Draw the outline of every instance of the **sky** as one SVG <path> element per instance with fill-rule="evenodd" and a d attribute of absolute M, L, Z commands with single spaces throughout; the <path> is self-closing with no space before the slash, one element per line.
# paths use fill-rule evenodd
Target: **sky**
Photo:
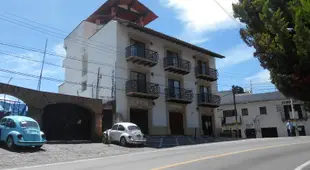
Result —
<path fill-rule="evenodd" d="M 64 79 L 64 71 L 62 67 L 62 60 L 66 55 L 63 46 L 63 40 L 80 22 L 88 17 L 93 12 L 105 2 L 105 0 L 79 1 L 73 0 L 54 0 L 50 1 L 34 0 L 21 1 L 13 0 L 0 1 L 0 55 L 1 59 L 0 66 L 0 82 L 4 83 L 8 83 L 33 89 L 38 89 L 38 79 L 42 65 L 43 53 L 47 38 L 47 52 L 54 55 L 46 55 L 46 63 L 50 63 L 54 65 L 45 65 L 41 76 L 51 78 L 55 81 L 42 79 L 40 89 L 43 91 L 58 92 L 58 87 Z M 275 87 L 270 83 L 268 70 L 263 69 L 257 59 L 253 57 L 254 50 L 246 45 L 240 37 L 239 30 L 243 25 L 237 20 L 233 18 L 232 5 L 238 0 L 139 0 L 160 17 L 146 26 L 158 31 L 194 44 L 226 56 L 226 59 L 216 59 L 217 68 L 219 72 L 218 90 L 230 90 L 232 85 L 238 85 L 248 90 L 252 89 L 254 93 L 260 93 L 274 91 Z M 25 47 L 29 50 L 21 49 Z M 22 48 L 16 48 L 17 45 Z"/>

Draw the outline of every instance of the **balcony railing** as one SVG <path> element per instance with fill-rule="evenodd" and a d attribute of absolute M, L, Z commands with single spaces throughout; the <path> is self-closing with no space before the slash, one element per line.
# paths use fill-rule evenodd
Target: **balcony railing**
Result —
<path fill-rule="evenodd" d="M 200 66 L 196 66 L 196 78 L 210 81 L 216 81 L 218 78 L 218 71 L 216 69 L 210 68 L 206 68 L 204 71 Z"/>
<path fill-rule="evenodd" d="M 180 59 L 177 57 L 173 57 L 169 56 L 164 58 L 164 69 L 167 71 L 174 72 L 172 73 L 182 74 L 184 75 L 190 73 L 191 65 L 191 63 L 190 62 L 186 60 Z"/>
<path fill-rule="evenodd" d="M 198 103 L 199 106 L 206 106 L 213 107 L 215 108 L 220 106 L 221 99 L 220 96 L 207 93 L 202 93 L 204 94 L 199 94 L 197 95 Z"/>
<path fill-rule="evenodd" d="M 159 57 L 158 53 L 149 49 L 147 49 L 139 47 L 132 45 L 126 48 L 126 55 L 127 61 L 129 61 L 136 64 L 143 65 L 151 67 L 155 66 L 158 62 Z"/>
<path fill-rule="evenodd" d="M 193 92 L 194 91 L 181 88 L 166 88 L 165 91 L 166 96 L 166 100 L 171 102 L 182 103 L 187 104 L 192 103 L 193 97 Z"/>
<path fill-rule="evenodd" d="M 160 94 L 160 87 L 158 84 L 150 83 L 134 80 L 130 80 L 126 82 L 126 92 L 128 96 L 144 98 L 150 99 L 154 99 L 153 100 L 158 98 Z"/>

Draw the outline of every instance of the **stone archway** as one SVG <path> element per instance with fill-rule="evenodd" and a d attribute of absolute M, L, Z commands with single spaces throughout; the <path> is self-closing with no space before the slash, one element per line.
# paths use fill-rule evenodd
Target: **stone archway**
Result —
<path fill-rule="evenodd" d="M 58 103 L 56 104 L 51 104 L 46 106 L 43 110 L 42 118 L 41 119 L 41 123 L 42 131 L 46 134 L 47 140 L 91 140 L 92 132 L 93 114 L 90 110 L 83 107 L 75 104 L 65 103 Z"/>

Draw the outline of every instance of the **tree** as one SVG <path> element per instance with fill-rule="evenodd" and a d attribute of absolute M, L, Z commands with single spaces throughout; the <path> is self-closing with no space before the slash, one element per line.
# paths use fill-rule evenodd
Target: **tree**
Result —
<path fill-rule="evenodd" d="M 241 94 L 245 93 L 243 88 L 239 86 L 232 86 L 232 90 L 235 90 L 235 94 Z"/>
<path fill-rule="evenodd" d="M 239 0 L 239 2 L 233 5 L 234 17 L 238 19 L 245 24 L 245 28 L 240 28 L 240 35 L 244 42 L 249 46 L 255 48 L 254 57 L 258 58 L 262 67 L 270 71 L 270 77 L 272 82 L 285 96 L 304 101 L 310 101 L 310 18 L 310 0 Z"/>

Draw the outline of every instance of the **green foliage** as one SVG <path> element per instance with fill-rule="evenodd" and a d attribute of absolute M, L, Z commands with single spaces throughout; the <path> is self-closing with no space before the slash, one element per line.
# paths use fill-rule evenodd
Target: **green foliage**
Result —
<path fill-rule="evenodd" d="M 234 17 L 238 19 L 247 26 L 239 30 L 241 37 L 247 45 L 256 49 L 254 55 L 260 62 L 262 67 L 270 71 L 271 79 L 278 89 L 285 95 L 292 98 L 304 101 L 310 101 L 310 18 L 310 0 L 239 0 L 239 2 L 233 5 Z"/>
<path fill-rule="evenodd" d="M 237 94 L 241 94 L 245 93 L 243 88 L 239 86 L 232 86 L 232 90 Z"/>

